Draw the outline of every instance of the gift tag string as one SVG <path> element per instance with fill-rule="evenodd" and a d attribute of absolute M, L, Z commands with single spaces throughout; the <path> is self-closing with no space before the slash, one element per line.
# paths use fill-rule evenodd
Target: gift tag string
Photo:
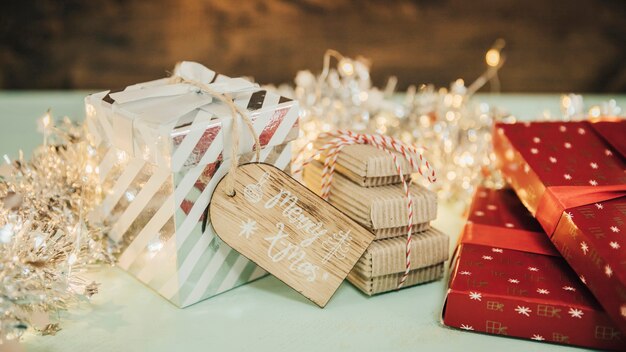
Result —
<path fill-rule="evenodd" d="M 307 165 L 324 154 L 324 162 L 322 171 L 320 196 L 325 200 L 329 199 L 337 158 L 341 150 L 346 146 L 357 144 L 367 144 L 384 151 L 391 156 L 395 166 L 397 174 L 403 186 L 404 195 L 407 202 L 407 216 L 408 224 L 406 229 L 407 237 L 405 255 L 405 270 L 398 282 L 397 290 L 403 287 L 411 270 L 411 253 L 414 207 L 410 191 L 411 178 L 405 178 L 406 174 L 402 168 L 402 164 L 398 158 L 398 154 L 409 163 L 410 172 L 417 172 L 426 178 L 431 183 L 436 181 L 435 172 L 428 161 L 422 155 L 416 147 L 402 142 L 394 138 L 377 134 L 363 134 L 350 131 L 338 130 L 339 131 L 320 134 L 319 139 L 329 139 L 324 145 L 314 150 L 311 156 L 303 161 L 299 168 L 295 169 L 294 174 L 300 173 Z"/>
<path fill-rule="evenodd" d="M 235 189 L 237 170 L 239 163 L 239 145 L 240 139 L 238 114 L 246 125 L 254 139 L 254 149 L 257 163 L 260 159 L 260 153 L 261 147 L 259 137 L 255 130 L 252 122 L 246 111 L 234 103 L 233 98 L 226 93 L 222 93 L 212 89 L 210 85 L 178 76 L 171 76 L 172 83 L 185 83 L 197 87 L 201 93 L 205 93 L 210 95 L 226 105 L 230 110 L 232 119 L 231 138 L 232 145 L 231 150 L 231 162 L 228 173 L 225 180 L 226 184 L 225 191 L 231 197 L 235 195 Z"/>

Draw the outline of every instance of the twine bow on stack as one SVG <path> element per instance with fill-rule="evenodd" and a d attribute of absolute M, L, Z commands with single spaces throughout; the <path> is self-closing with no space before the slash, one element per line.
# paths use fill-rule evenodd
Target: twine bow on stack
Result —
<path fill-rule="evenodd" d="M 171 84 L 181 83 L 188 84 L 197 87 L 200 93 L 209 95 L 217 99 L 228 107 L 231 113 L 232 122 L 231 131 L 231 140 L 232 144 L 231 153 L 231 162 L 229 170 L 225 180 L 227 184 L 226 190 L 231 197 L 235 195 L 235 183 L 238 164 L 239 166 L 239 146 L 240 142 L 239 125 L 239 120 L 238 115 L 243 120 L 254 139 L 254 149 L 257 161 L 260 160 L 260 154 L 261 146 L 258 134 L 255 132 L 254 127 L 250 118 L 246 111 L 234 103 L 234 101 L 228 93 L 222 93 L 212 88 L 210 84 L 206 84 L 196 80 L 190 79 L 178 75 L 174 75 L 170 77 Z M 181 63 L 176 66 L 175 72 L 179 72 L 179 67 Z"/>
<path fill-rule="evenodd" d="M 328 139 L 329 141 L 320 147 L 315 149 L 312 155 L 303 161 L 301 166 L 293 174 L 301 173 L 305 166 L 322 155 L 325 156 L 322 173 L 321 188 L 321 197 L 327 201 L 329 197 L 337 158 L 342 149 L 346 146 L 358 144 L 365 144 L 373 146 L 388 153 L 394 161 L 397 173 L 401 181 L 407 204 L 407 215 L 408 219 L 406 249 L 406 263 L 405 270 L 398 283 L 397 289 L 402 288 L 409 274 L 411 265 L 410 255 L 411 249 L 414 206 L 410 191 L 411 178 L 406 179 L 405 175 L 412 172 L 417 172 L 432 183 L 436 181 L 435 172 L 429 163 L 423 156 L 416 147 L 407 144 L 394 138 L 377 134 L 363 134 L 350 131 L 340 130 L 333 132 L 321 134 L 319 139 Z M 410 170 L 403 170 L 397 154 L 409 162 Z"/>

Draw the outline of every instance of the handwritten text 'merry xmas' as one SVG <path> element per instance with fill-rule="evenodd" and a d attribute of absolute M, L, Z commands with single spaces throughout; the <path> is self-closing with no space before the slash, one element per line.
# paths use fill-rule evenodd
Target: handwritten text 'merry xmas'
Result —
<path fill-rule="evenodd" d="M 309 247 L 318 239 L 323 236 L 328 232 L 323 223 L 314 221 L 305 214 L 304 210 L 297 205 L 298 199 L 287 190 L 281 189 L 278 193 L 271 197 L 264 205 L 264 209 L 270 209 L 278 206 L 283 209 L 282 214 L 296 229 L 301 230 L 309 236 L 298 244 L 294 244 L 281 240 L 289 236 L 284 231 L 285 225 L 281 222 L 277 223 L 278 233 L 273 236 L 264 239 L 270 241 L 270 245 L 268 249 L 268 255 L 272 261 L 277 262 L 284 260 L 292 261 L 288 269 L 301 273 L 306 276 L 308 281 L 314 281 L 318 274 L 319 266 L 313 264 L 306 260 L 306 253 L 303 248 Z M 342 235 L 347 238 L 350 231 Z M 281 249 L 277 248 L 279 244 L 285 246 Z"/>

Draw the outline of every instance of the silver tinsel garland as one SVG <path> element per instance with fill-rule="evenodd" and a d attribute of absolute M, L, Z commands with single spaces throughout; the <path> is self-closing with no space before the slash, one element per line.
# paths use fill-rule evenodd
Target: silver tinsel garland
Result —
<path fill-rule="evenodd" d="M 455 204 L 467 205 L 477 186 L 482 185 L 493 188 L 504 187 L 504 181 L 496 167 L 491 140 L 492 127 L 496 121 L 516 122 L 515 116 L 488 104 L 479 102 L 473 97 L 475 92 L 488 83 L 496 93 L 500 88 L 498 72 L 506 60 L 501 52 L 504 47 L 504 41 L 498 39 L 485 55 L 486 71 L 467 87 L 461 78 L 452 83 L 449 88 L 436 88 L 432 85 L 410 86 L 407 91 L 399 94 L 395 92 L 397 78 L 391 77 L 383 89 L 373 86 L 370 77 L 370 63 L 362 58 L 348 58 L 333 50 L 326 51 L 322 71 L 318 76 L 309 71 L 299 71 L 295 79 L 295 88 L 285 84 L 277 88 L 281 94 L 299 99 L 301 107 L 301 137 L 295 143 L 303 158 L 312 147 L 312 142 L 320 133 L 338 129 L 383 133 L 425 149 L 425 154 L 439 176 L 435 184 L 425 185 L 439 192 L 440 199 Z M 539 120 L 559 119 L 564 121 L 609 115 L 618 116 L 622 111 L 613 100 L 585 111 L 582 95 L 569 94 L 561 97 L 562 116 L 538 115 Z M 331 58 L 336 58 L 336 66 L 331 65 Z M 293 161 L 297 167 L 299 158 Z"/>
<path fill-rule="evenodd" d="M 90 226 L 84 216 L 100 198 L 98 180 L 93 159 L 95 153 L 85 140 L 83 129 L 66 118 L 55 126 L 49 113 L 40 120 L 45 144 L 37 149 L 29 161 L 24 160 L 22 155 L 16 160 L 10 160 L 7 156 L 0 172 L 0 350 L 6 348 L 20 338 L 25 331 L 31 328 L 45 335 L 54 335 L 60 328 L 60 312 L 87 300 L 98 291 L 98 284 L 84 279 L 80 275 L 96 263 L 114 263 L 105 237 L 100 229 Z"/>
<path fill-rule="evenodd" d="M 98 284 L 84 279 L 81 274 L 96 264 L 114 262 L 113 249 L 101 229 L 90 224 L 85 215 L 101 200 L 95 150 L 87 142 L 84 129 L 66 118 L 55 125 L 49 112 L 40 121 L 45 144 L 37 149 L 28 162 L 21 156 L 15 161 L 5 156 L 6 164 L 0 167 L 0 350 L 9 349 L 29 328 L 46 335 L 54 335 L 60 328 L 60 312 L 87 300 L 98 291 Z M 362 58 L 350 59 L 330 49 L 324 57 L 324 67 L 319 76 L 304 70 L 297 74 L 294 87 L 285 85 L 277 88 L 281 94 L 299 99 L 301 106 L 301 136 L 294 144 L 306 154 L 318 134 L 339 128 L 388 134 L 426 149 L 426 154 L 440 176 L 436 186 L 443 199 L 466 204 L 477 185 L 501 187 L 503 182 L 495 167 L 491 143 L 491 129 L 495 120 L 515 121 L 514 117 L 486 104 L 477 103 L 471 96 L 489 81 L 496 92 L 499 88 L 497 74 L 504 61 L 500 53 L 505 43 L 497 41 L 484 57 L 488 67 L 484 74 L 467 87 L 462 79 L 453 82 L 450 87 L 437 89 L 432 85 L 412 86 L 402 94 L 395 94 L 396 79 L 392 77 L 384 89 L 371 85 L 369 61 Z M 555 117 L 547 115 L 539 118 L 571 120 L 608 115 L 616 116 L 622 113 L 614 99 L 585 111 L 582 96 L 572 94 L 561 97 L 562 116 Z M 337 66 L 331 67 L 331 58 L 337 58 Z"/>
<path fill-rule="evenodd" d="M 426 156 L 437 172 L 439 181 L 431 186 L 446 200 L 466 202 L 479 184 L 485 184 L 492 187 L 503 187 L 503 181 L 495 168 L 493 153 L 491 147 L 491 128 L 495 120 L 514 121 L 513 117 L 485 104 L 480 104 L 472 99 L 473 94 L 489 81 L 496 90 L 500 88 L 497 74 L 506 59 L 500 52 L 505 43 L 499 39 L 486 54 L 487 71 L 469 86 L 461 79 L 452 83 L 450 87 L 437 89 L 432 85 L 412 86 L 402 94 L 395 93 L 397 78 L 391 77 L 383 90 L 373 86 L 370 77 L 370 63 L 362 58 L 350 59 L 331 49 L 326 53 L 322 72 L 317 76 L 309 71 L 299 71 L 295 79 L 295 87 L 285 86 L 278 87 L 281 93 L 295 97 L 301 103 L 301 139 L 296 142 L 305 154 L 312 146 L 311 142 L 319 133 L 337 129 L 347 129 L 387 134 L 425 149 Z M 331 66 L 331 58 L 336 58 L 337 66 Z"/>

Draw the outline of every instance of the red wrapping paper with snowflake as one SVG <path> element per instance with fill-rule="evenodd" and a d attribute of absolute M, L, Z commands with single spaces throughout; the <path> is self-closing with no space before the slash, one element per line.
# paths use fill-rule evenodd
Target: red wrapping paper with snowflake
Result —
<path fill-rule="evenodd" d="M 540 226 L 520 202 L 512 190 L 499 190 L 479 189 L 471 207 L 469 217 L 452 262 L 449 286 L 443 313 L 443 324 L 461 329 L 540 341 L 605 349 L 620 349 L 624 343 L 624 337 L 576 275 L 558 253 Z"/>
<path fill-rule="evenodd" d="M 594 295 L 622 332 L 626 332 L 626 242 L 626 167 L 623 140 L 626 135 L 626 120 L 592 122 L 545 122 L 506 124 L 496 124 L 494 136 L 494 147 L 504 175 L 528 210 L 536 217 L 560 253 Z"/>

